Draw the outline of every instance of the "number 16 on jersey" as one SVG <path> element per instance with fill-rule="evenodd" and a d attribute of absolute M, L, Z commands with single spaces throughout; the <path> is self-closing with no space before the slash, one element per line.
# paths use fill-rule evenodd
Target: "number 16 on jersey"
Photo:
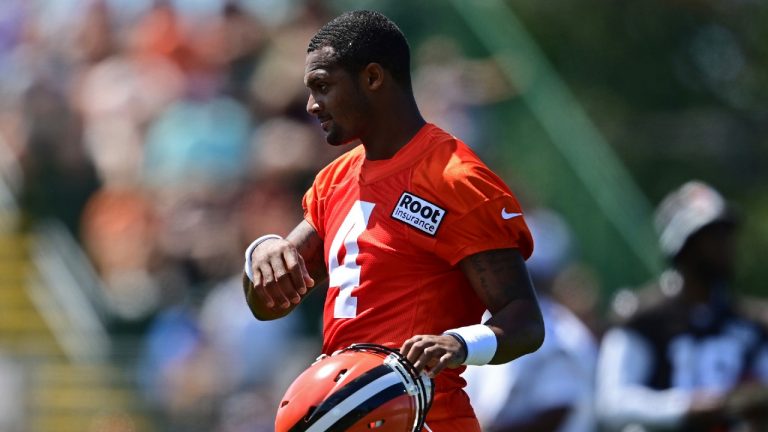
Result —
<path fill-rule="evenodd" d="M 334 307 L 334 318 L 354 318 L 357 314 L 357 298 L 352 295 L 352 290 L 360 284 L 361 267 L 357 262 L 359 251 L 358 238 L 366 229 L 375 204 L 357 200 L 353 205 L 338 230 L 331 244 L 328 257 L 329 269 L 329 287 L 339 287 L 339 292 Z M 343 258 L 339 262 L 339 254 L 343 244 L 345 251 Z"/>

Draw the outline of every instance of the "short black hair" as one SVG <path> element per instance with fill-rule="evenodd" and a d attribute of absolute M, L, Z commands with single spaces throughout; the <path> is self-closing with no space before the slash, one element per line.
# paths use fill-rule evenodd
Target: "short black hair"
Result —
<path fill-rule="evenodd" d="M 377 63 L 390 72 L 395 80 L 406 90 L 411 90 L 410 62 L 410 51 L 408 43 L 404 35 L 395 23 L 379 12 L 364 10 L 358 10 L 344 13 L 326 24 L 312 37 L 307 49 L 308 53 L 321 49 L 327 46 L 332 47 L 335 53 L 333 58 L 340 66 L 353 73 L 357 73 L 370 63 Z"/>

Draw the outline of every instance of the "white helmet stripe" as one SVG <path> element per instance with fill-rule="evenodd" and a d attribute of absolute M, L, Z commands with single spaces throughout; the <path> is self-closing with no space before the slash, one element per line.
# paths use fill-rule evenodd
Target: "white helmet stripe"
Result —
<path fill-rule="evenodd" d="M 318 419 L 306 432 L 325 432 L 339 420 L 355 408 L 367 400 L 390 387 L 397 385 L 402 385 L 401 377 L 393 370 L 392 372 L 382 376 L 361 388 L 342 401 L 327 413 Z"/>

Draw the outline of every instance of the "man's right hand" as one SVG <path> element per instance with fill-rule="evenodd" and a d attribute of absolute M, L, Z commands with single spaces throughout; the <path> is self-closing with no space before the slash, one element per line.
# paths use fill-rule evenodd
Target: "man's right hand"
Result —
<path fill-rule="evenodd" d="M 252 253 L 252 264 L 253 280 L 246 291 L 246 295 L 249 305 L 254 306 L 254 299 L 262 307 L 272 310 L 279 309 L 286 310 L 298 304 L 302 298 L 315 283 L 307 270 L 304 260 L 296 248 L 290 241 L 282 239 L 269 239 L 257 246 Z"/>

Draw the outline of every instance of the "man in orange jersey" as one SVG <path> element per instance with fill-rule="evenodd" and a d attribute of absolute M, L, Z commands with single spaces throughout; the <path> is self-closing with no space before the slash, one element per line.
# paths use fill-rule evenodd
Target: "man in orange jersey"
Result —
<path fill-rule="evenodd" d="M 328 354 L 354 343 L 374 343 L 396 348 L 419 369 L 435 377 L 435 398 L 424 429 L 435 431 L 480 431 L 460 374 L 468 364 L 504 363 L 536 350 L 542 344 L 544 333 L 540 311 L 524 260 L 532 253 L 533 243 L 520 206 L 510 190 L 464 143 L 422 118 L 411 89 L 409 46 L 398 26 L 378 12 L 358 11 L 343 14 L 322 27 L 309 43 L 304 80 L 310 92 L 306 111 L 318 119 L 329 144 L 336 146 L 358 140 L 363 142 L 321 170 L 303 199 L 304 219 L 285 239 L 269 234 L 254 241 L 246 252 L 244 287 L 249 306 L 258 320 L 278 319 L 293 310 L 312 287 L 328 277 L 329 285 L 324 311 L 323 353 Z M 490 310 L 492 318 L 484 324 L 479 324 L 484 310 Z"/>

